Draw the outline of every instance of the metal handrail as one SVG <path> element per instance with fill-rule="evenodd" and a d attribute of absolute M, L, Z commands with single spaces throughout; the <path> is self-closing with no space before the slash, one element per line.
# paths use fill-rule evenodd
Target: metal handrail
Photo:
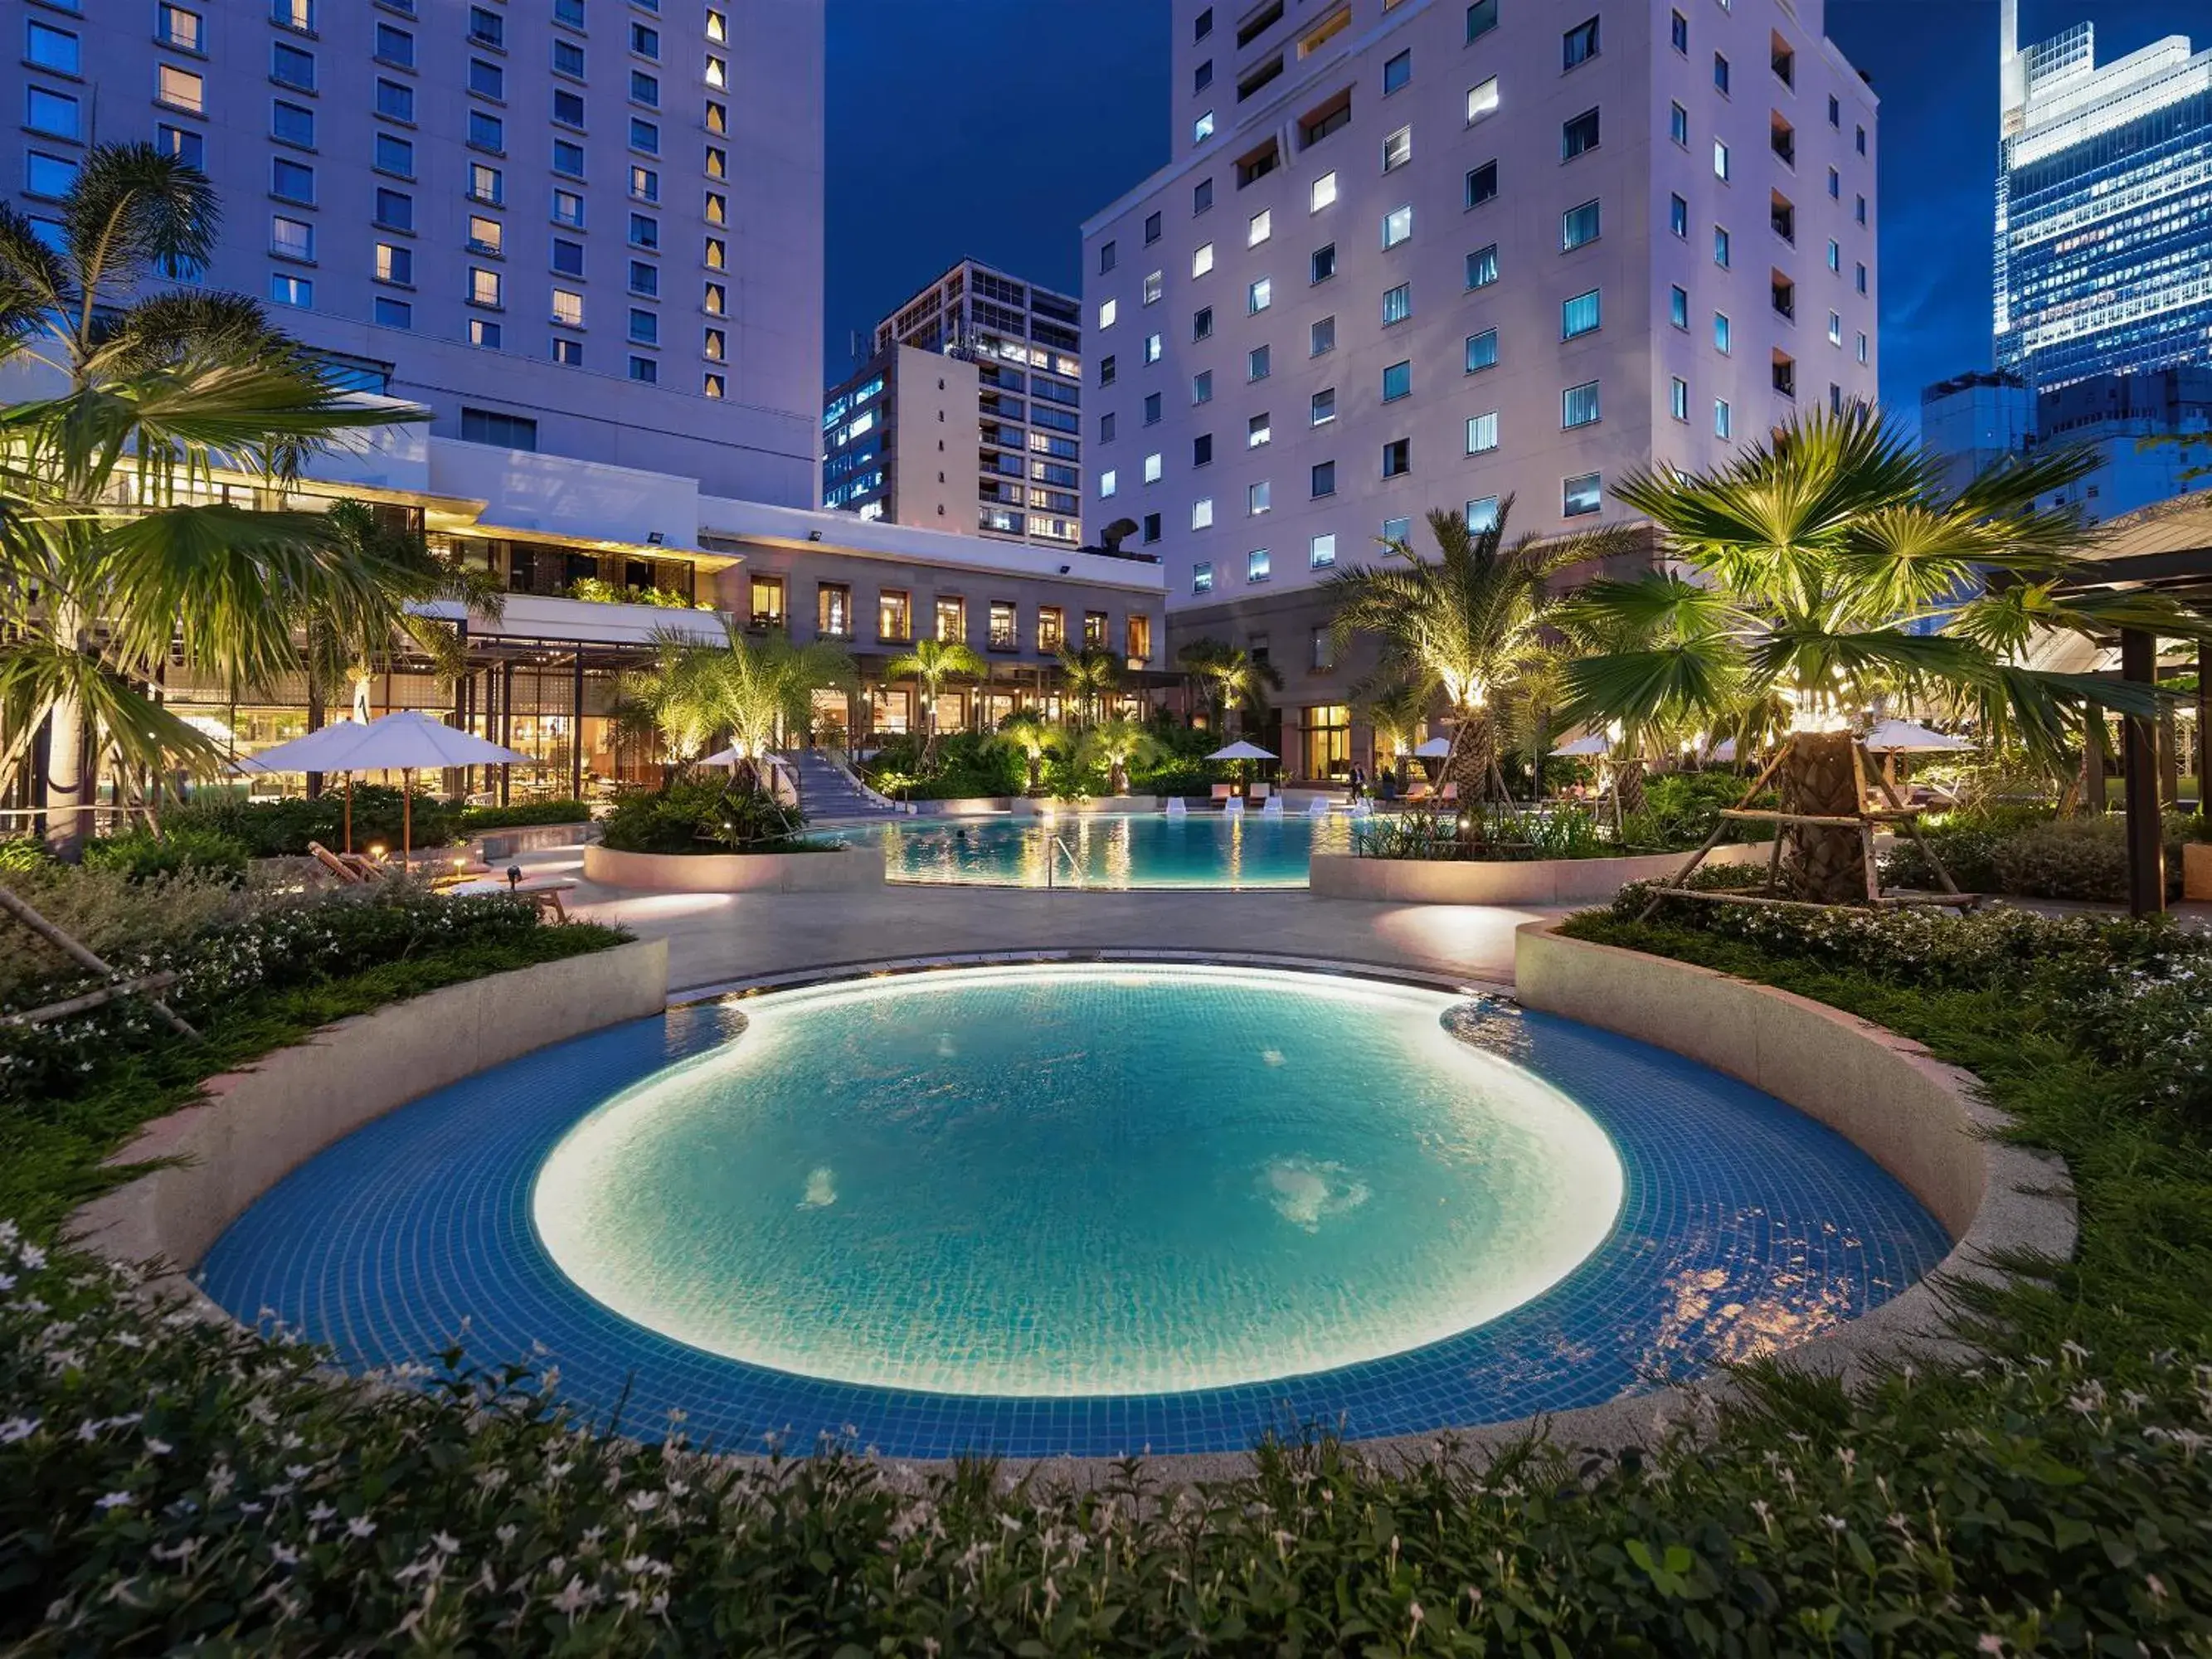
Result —
<path fill-rule="evenodd" d="M 1060 836 L 1054 832 L 1049 838 L 1051 847 L 1066 856 L 1078 886 L 1085 884 L 1082 867 L 1072 850 Z M 1055 888 L 1056 863 L 1048 854 L 1048 890 Z"/>

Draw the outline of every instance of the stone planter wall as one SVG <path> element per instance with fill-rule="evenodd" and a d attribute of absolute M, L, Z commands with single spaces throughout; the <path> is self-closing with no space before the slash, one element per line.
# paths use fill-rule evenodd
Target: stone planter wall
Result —
<path fill-rule="evenodd" d="M 1688 860 L 1687 852 L 1631 857 L 1521 861 L 1466 861 L 1362 858 L 1350 854 L 1316 854 L 1311 861 L 1311 890 L 1319 896 L 1402 902 L 1513 905 L 1595 904 L 1609 902 L 1626 884 L 1670 877 Z M 1771 843 L 1725 845 L 1715 848 L 1704 861 L 1708 865 L 1765 864 Z"/>
<path fill-rule="evenodd" d="M 2184 842 L 2182 848 L 2184 898 L 2195 901 L 2212 901 L 2212 842 Z"/>
<path fill-rule="evenodd" d="M 478 839 L 485 862 L 495 863 L 523 852 L 580 846 L 598 838 L 603 828 L 594 821 L 563 824 L 523 826 L 483 831 Z"/>
<path fill-rule="evenodd" d="M 835 850 L 803 853 L 728 854 L 659 854 L 619 851 L 595 842 L 584 848 L 583 874 L 586 879 L 616 888 L 687 892 L 785 892 L 843 891 L 883 885 L 886 865 L 880 845 L 844 846 Z"/>
<path fill-rule="evenodd" d="M 416 1098 L 556 1042 L 662 1012 L 667 1000 L 667 942 L 655 939 L 550 963 L 437 990 L 327 1027 L 301 1044 L 267 1055 L 246 1070 L 211 1079 L 201 1101 L 148 1125 L 110 1164 L 181 1159 L 94 1201 L 72 1217 L 70 1232 L 112 1258 L 134 1262 L 159 1259 L 188 1271 L 253 1200 L 308 1159 L 364 1124 Z"/>

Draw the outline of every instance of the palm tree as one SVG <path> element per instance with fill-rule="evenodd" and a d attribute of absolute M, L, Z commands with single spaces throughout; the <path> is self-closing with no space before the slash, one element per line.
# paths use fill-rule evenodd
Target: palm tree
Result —
<path fill-rule="evenodd" d="M 927 774 L 933 759 L 938 734 L 937 702 L 944 681 L 955 677 L 981 679 L 989 672 L 984 659 L 966 643 L 923 638 L 908 652 L 892 659 L 883 670 L 886 679 L 913 678 L 920 684 L 927 713 L 921 767 Z"/>
<path fill-rule="evenodd" d="M 1102 719 L 1104 701 L 1121 683 L 1121 662 L 1103 645 L 1088 644 L 1074 650 L 1064 645 L 1058 654 L 1064 692 L 1073 702 L 1083 722 Z"/>
<path fill-rule="evenodd" d="M 1281 672 L 1268 660 L 1255 658 L 1244 648 L 1223 646 L 1200 660 L 1197 667 L 1209 687 L 1209 699 L 1217 726 L 1224 729 L 1228 712 L 1237 713 L 1240 732 L 1248 716 L 1263 706 L 1262 688 L 1281 690 L 1284 682 Z"/>
<path fill-rule="evenodd" d="M 1326 586 L 1337 605 L 1333 629 L 1340 652 L 1358 633 L 1372 633 L 1381 643 L 1379 668 L 1360 689 L 1394 684 L 1416 689 L 1424 697 L 1443 696 L 1455 726 L 1442 776 L 1467 800 L 1490 793 L 1496 775 L 1498 701 L 1544 649 L 1544 623 L 1553 603 L 1549 580 L 1562 570 L 1617 555 L 1626 545 L 1621 532 L 1611 529 L 1549 539 L 1530 534 L 1507 540 L 1513 498 L 1506 497 L 1491 525 L 1477 532 L 1456 509 L 1432 509 L 1426 520 L 1440 556 L 1435 562 L 1422 558 L 1405 540 L 1382 542 L 1393 562 L 1340 569 Z"/>
<path fill-rule="evenodd" d="M 1027 793 L 1034 796 L 1041 792 L 1042 762 L 1046 755 L 1066 748 L 1066 734 L 1033 710 L 1023 709 L 1008 715 L 992 738 L 993 744 L 1015 749 L 1025 758 L 1028 771 Z"/>
<path fill-rule="evenodd" d="M 1109 793 L 1118 796 L 1127 793 L 1127 769 L 1132 763 L 1153 759 L 1161 748 L 1157 736 L 1145 724 L 1123 718 L 1107 720 L 1085 732 L 1078 745 L 1078 754 L 1085 764 L 1103 764 L 1109 771 Z"/>
<path fill-rule="evenodd" d="M 2166 600 L 2138 596 L 2069 599 L 2057 590 L 2083 533 L 2078 511 L 2035 506 L 2082 477 L 2092 463 L 2076 452 L 2002 462 L 1954 491 L 1876 412 L 1863 408 L 1800 421 L 1707 474 L 1646 471 L 1616 486 L 1618 498 L 1656 522 L 1676 570 L 1589 586 L 1561 615 L 1569 630 L 1609 636 L 1617 644 L 1568 666 L 1569 717 L 1649 729 L 1757 720 L 1780 703 L 1790 718 L 1778 774 L 1784 812 L 1853 817 L 1863 805 L 1854 721 L 1878 696 L 1972 716 L 1991 737 L 2015 737 L 2056 770 L 2069 764 L 2069 713 L 2090 700 L 2147 714 L 2157 698 L 2112 681 L 2027 670 L 2017 659 L 2031 632 L 2128 624 L 2189 635 L 2202 627 Z M 1863 857 L 1857 828 L 1784 824 L 1784 866 L 1795 896 L 1832 903 L 1863 898 Z"/>
<path fill-rule="evenodd" d="M 1378 754 L 1387 745 L 1393 757 L 1393 767 L 1401 787 L 1406 781 L 1405 767 L 1415 743 L 1415 733 L 1426 717 L 1432 698 L 1419 686 L 1400 682 L 1371 689 L 1362 699 L 1362 708 L 1375 732 Z"/>
<path fill-rule="evenodd" d="M 310 609 L 360 640 L 400 624 L 405 603 L 430 591 L 427 574 L 404 562 L 351 549 L 325 514 L 251 508 L 210 498 L 217 473 L 244 476 L 259 491 L 288 489 L 305 459 L 362 430 L 424 416 L 351 401 L 313 358 L 240 295 L 158 289 L 165 276 L 203 267 L 215 246 L 216 205 L 205 175 L 146 144 L 96 146 L 83 157 L 51 247 L 22 215 L 0 205 L 0 363 L 52 393 L 0 410 L 0 720 L 10 737 L 0 766 L 20 767 L 40 727 L 49 728 L 48 833 L 58 852 L 73 856 L 90 832 L 93 793 L 103 757 L 125 770 L 158 771 L 169 760 L 216 761 L 214 747 L 146 690 L 173 649 L 187 665 L 236 684 L 260 685 L 300 666 L 294 627 Z"/>
<path fill-rule="evenodd" d="M 797 645 L 781 631 L 753 635 L 733 619 L 726 619 L 726 641 L 716 644 L 665 629 L 655 635 L 656 661 L 653 668 L 635 676 L 617 708 L 617 719 L 630 734 L 655 734 L 679 766 L 696 759 L 726 738 L 746 759 L 774 749 L 781 733 L 805 726 L 811 714 L 813 692 L 822 689 L 857 690 L 858 673 L 850 654 L 834 642 L 819 641 Z"/>

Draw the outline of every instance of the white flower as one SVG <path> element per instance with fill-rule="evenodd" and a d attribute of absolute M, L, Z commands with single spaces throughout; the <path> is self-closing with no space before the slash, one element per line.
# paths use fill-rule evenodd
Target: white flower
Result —
<path fill-rule="evenodd" d="M 372 1536 L 376 1529 L 376 1522 L 365 1516 L 354 1516 L 347 1522 L 346 1530 L 349 1535 L 358 1540 L 365 1540 Z"/>
<path fill-rule="evenodd" d="M 0 1445 L 12 1444 L 28 1437 L 38 1431 L 41 1419 L 17 1416 L 0 1423 Z"/>
<path fill-rule="evenodd" d="M 107 1492 L 97 1500 L 94 1507 L 102 1512 L 132 1504 L 136 1501 L 134 1494 L 125 1491 Z"/>
<path fill-rule="evenodd" d="M 572 1576 L 561 1592 L 552 1599 L 552 1607 L 572 1620 L 591 1602 L 592 1595 L 582 1584 L 580 1577 Z"/>

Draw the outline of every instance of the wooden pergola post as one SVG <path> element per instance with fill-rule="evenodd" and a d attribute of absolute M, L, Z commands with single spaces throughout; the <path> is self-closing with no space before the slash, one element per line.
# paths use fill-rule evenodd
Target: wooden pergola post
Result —
<path fill-rule="evenodd" d="M 2160 818 L 2156 718 L 2130 714 L 2124 722 L 2124 791 L 2129 869 L 2129 902 L 2131 914 L 2138 917 L 2163 914 L 2166 904 L 2166 881 Z M 2124 681 L 2147 687 L 2156 684 L 2156 636 L 2138 628 L 2121 630 L 2121 672 Z"/>
<path fill-rule="evenodd" d="M 2212 641 L 2199 641 L 2197 661 L 2197 687 L 2195 694 L 2196 738 L 2194 768 L 2197 781 L 2197 813 L 2212 817 Z"/>

